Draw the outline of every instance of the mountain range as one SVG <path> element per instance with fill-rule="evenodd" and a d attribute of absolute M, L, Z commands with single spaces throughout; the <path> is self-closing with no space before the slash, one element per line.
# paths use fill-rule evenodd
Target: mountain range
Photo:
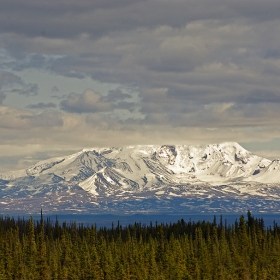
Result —
<path fill-rule="evenodd" d="M 280 161 L 267 159 L 251 153 L 235 142 L 228 142 L 201 146 L 173 145 L 149 145 L 129 146 L 118 148 L 89 148 L 68 156 L 54 158 L 42 161 L 26 169 L 0 174 L 0 213 L 39 213 L 41 208 L 47 213 L 90 213 L 94 214 L 103 213 L 121 214 L 134 213 L 199 213 L 226 212 L 243 212 L 249 210 L 257 212 L 275 213 L 280 211 Z"/>

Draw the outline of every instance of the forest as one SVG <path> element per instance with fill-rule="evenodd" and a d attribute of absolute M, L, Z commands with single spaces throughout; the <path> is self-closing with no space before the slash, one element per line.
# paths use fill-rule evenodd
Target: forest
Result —
<path fill-rule="evenodd" d="M 0 279 L 8 280 L 13 279 L 29 280 L 36 279 L 71 279 L 75 280 L 104 279 L 118 280 L 135 279 L 159 280 L 170 279 L 178 280 L 211 279 L 224 280 L 235 279 L 280 279 L 280 227 L 275 223 L 270 228 L 265 228 L 264 219 L 255 219 L 249 211 L 245 216 L 241 215 L 234 223 L 229 225 L 222 217 L 214 217 L 212 222 L 200 221 L 196 222 L 180 220 L 176 223 L 165 224 L 151 223 L 149 225 L 137 223 L 123 227 L 119 224 L 97 229 L 95 225 L 87 226 L 75 222 L 69 223 L 61 223 L 57 220 L 53 222 L 48 218 L 44 219 L 42 215 L 40 220 L 36 221 L 31 217 L 27 219 L 0 216 Z"/>

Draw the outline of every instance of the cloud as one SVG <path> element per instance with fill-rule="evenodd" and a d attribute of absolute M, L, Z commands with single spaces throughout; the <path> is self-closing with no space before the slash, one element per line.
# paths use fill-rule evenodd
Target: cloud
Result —
<path fill-rule="evenodd" d="M 0 144 L 0 162 L 5 162 L 5 165 L 0 165 L 0 173 L 7 172 L 13 170 L 18 170 L 26 168 L 31 166 L 35 164 L 39 161 L 55 157 L 68 155 L 76 152 L 76 150 L 68 150 L 69 147 L 67 145 L 56 147 L 54 146 L 50 149 L 48 145 L 34 144 L 20 144 L 19 145 L 15 144 L 12 145 L 8 144 Z"/>
<path fill-rule="evenodd" d="M 222 3 L 217 0 L 193 0 L 187 1 L 175 0 L 170 3 L 168 1 L 154 0 L 148 1 L 142 0 L 122 1 L 116 4 L 115 1 L 110 0 L 104 1 L 93 1 L 85 0 L 80 3 L 73 1 L 61 0 L 59 6 L 51 2 L 45 3 L 40 3 L 34 0 L 27 0 L 23 2 L 19 0 L 12 0 L 1 7 L 0 16 L 0 31 L 4 33 L 12 33 L 30 37 L 65 38 L 74 38 L 84 33 L 88 34 L 92 37 L 99 37 L 106 36 L 111 33 L 132 30 L 139 28 L 153 28 L 164 25 L 170 26 L 174 28 L 179 28 L 193 21 L 213 19 L 219 20 L 230 21 L 237 18 L 240 22 L 245 19 L 255 22 L 274 20 L 279 18 L 278 12 L 280 8 L 279 2 L 275 0 L 268 0 L 265 2 L 257 0 L 244 1 L 240 0 L 235 1 L 227 0 Z"/>
<path fill-rule="evenodd" d="M 7 96 L 4 91 L 3 89 L 4 89 L 15 84 L 22 84 L 22 79 L 14 74 L 9 72 L 3 71 L 0 70 L 0 105 L 5 100 Z"/>
<path fill-rule="evenodd" d="M 237 101 L 241 103 L 280 103 L 280 91 L 278 91 L 278 94 L 274 93 L 273 91 L 262 89 L 253 89 L 249 94 L 242 96 L 239 97 Z"/>
<path fill-rule="evenodd" d="M 26 107 L 26 108 L 33 109 L 42 109 L 55 108 L 57 107 L 56 104 L 55 104 L 51 102 L 47 103 L 40 102 L 36 104 L 31 104 L 27 106 Z"/>
<path fill-rule="evenodd" d="M 264 55 L 265 59 L 280 59 L 280 50 L 278 49 L 268 49 L 266 52 L 265 57 Z"/>
<path fill-rule="evenodd" d="M 28 84 L 24 84 L 22 88 L 20 89 L 14 89 L 11 91 L 20 95 L 29 96 L 33 96 L 38 95 L 39 88 L 38 84 L 30 83 Z"/>
<path fill-rule="evenodd" d="M 279 16 L 280 2 L 276 0 L 224 0 L 183 0 L 165 1 L 159 0 L 89 1 L 60 0 L 58 4 L 51 1 L 12 0 L 2 4 L 0 12 L 0 50 L 0 102 L 15 108 L 0 106 L 0 141 L 43 143 L 62 147 L 67 138 L 72 147 L 99 145 L 113 145 L 172 142 L 219 142 L 225 140 L 247 141 L 261 136 L 261 141 L 280 136 L 277 121 L 280 117 L 280 84 L 279 35 L 280 21 Z M 37 95 L 35 104 L 29 104 L 26 110 L 15 109 L 21 106 L 8 95 L 14 92 L 26 96 Z M 46 72 L 46 80 L 23 81 L 28 70 Z M 50 102 L 51 97 L 59 99 L 60 112 L 37 114 L 28 109 L 53 109 L 56 102 Z M 79 79 L 80 89 L 69 90 L 65 85 L 69 79 Z M 90 77 L 97 86 L 94 90 L 85 88 L 95 86 L 88 83 Z M 50 85 L 47 79 L 49 75 L 55 83 Z M 55 85 L 59 86 L 60 96 L 55 96 L 58 89 Z"/>
<path fill-rule="evenodd" d="M 23 4 L 14 0 L 14 6 L 5 6 L 11 14 L 18 12 L 17 5 L 21 8 L 23 16 L 19 19 L 23 25 L 35 21 L 38 11 L 42 12 L 39 25 L 44 23 L 47 18 L 55 17 L 48 27 L 40 28 L 46 32 L 43 37 L 38 26 L 22 31 L 18 26 L 1 27 L 6 31 L 2 46 L 8 49 L 11 44 L 21 46 L 21 50 L 27 55 L 14 69 L 24 69 L 40 67 L 58 75 L 81 79 L 88 77 L 103 83 L 115 83 L 125 86 L 130 86 L 140 90 L 140 95 L 144 88 L 152 90 L 165 87 L 173 107 L 184 105 L 191 109 L 190 103 L 202 104 L 236 102 L 252 102 L 252 90 L 261 91 L 265 89 L 277 95 L 275 88 L 279 87 L 279 78 L 280 65 L 268 58 L 276 57 L 279 49 L 277 38 L 279 22 L 276 10 L 280 5 L 276 0 L 270 0 L 265 4 L 261 2 L 224 1 L 222 6 L 218 0 L 202 1 L 176 1 L 171 4 L 165 1 L 154 0 L 150 1 L 125 1 L 121 6 L 86 2 L 80 4 L 71 2 L 53 12 L 51 3 L 42 5 L 30 0 Z M 62 110 L 88 112 L 93 108 L 84 107 L 79 109 L 70 106 L 71 100 L 62 101 Z M 70 10 L 76 20 L 75 28 L 65 16 Z M 166 111 L 172 105 L 157 102 L 158 110 Z M 108 93 L 105 103 L 113 103 L 117 95 Z M 120 107 L 130 107 L 128 98 Z M 140 111 L 144 112 L 148 104 L 144 103 Z M 25 15 L 34 13 L 35 18 L 31 19 Z M 59 15 L 59 24 L 56 20 Z"/>
<path fill-rule="evenodd" d="M 6 98 L 6 94 L 0 91 L 0 104 L 2 104 L 2 103 L 5 99 Z"/>
<path fill-rule="evenodd" d="M 77 113 L 92 113 L 109 112 L 113 113 L 115 109 L 122 109 L 127 110 L 131 112 L 135 110 L 136 106 L 135 102 L 129 102 L 125 100 L 133 98 L 131 95 L 124 93 L 119 89 L 113 90 L 109 90 L 108 95 L 104 96 L 90 89 L 86 89 L 82 94 L 72 93 L 68 94 L 67 99 L 65 99 L 60 102 L 60 106 L 61 110 L 68 112 Z"/>
<path fill-rule="evenodd" d="M 17 131 L 19 134 L 19 138 L 21 134 L 22 135 L 20 131 L 25 130 L 30 132 L 38 128 L 50 128 L 59 127 L 63 125 L 63 119 L 61 115 L 57 112 L 44 112 L 36 114 L 29 111 L 21 110 L 14 108 L 3 106 L 0 109 L 0 128 L 5 129 Z"/>
<path fill-rule="evenodd" d="M 97 93 L 90 89 L 86 89 L 82 94 L 72 93 L 68 95 L 66 100 L 61 100 L 60 105 L 61 110 L 69 112 L 78 113 L 87 113 L 106 112 L 110 111 L 113 109 L 112 104 L 107 101 L 100 93 Z"/>
<path fill-rule="evenodd" d="M 169 26 L 162 26 L 152 29 L 144 28 L 112 35 L 94 40 L 89 36 L 64 42 L 58 52 L 64 52 L 69 54 L 51 59 L 46 66 L 52 72 L 69 77 L 83 78 L 89 76 L 104 83 L 115 83 L 132 86 L 141 89 L 145 87 L 150 89 L 167 88 L 169 95 L 174 97 L 179 104 L 183 99 L 199 103 L 224 102 L 234 101 L 254 89 L 259 90 L 265 88 L 271 91 L 279 85 L 277 71 L 279 71 L 279 65 L 272 65 L 271 61 L 263 58 L 263 54 L 258 52 L 257 46 L 266 49 L 263 39 L 271 28 L 270 22 L 258 23 L 262 25 L 260 32 L 258 26 L 252 26 L 242 22 L 229 23 L 212 20 L 194 22 L 179 28 L 173 28 Z M 48 45 L 55 45 L 54 42 L 46 39 L 42 45 L 38 45 L 38 50 L 43 49 Z M 267 78 L 268 74 L 263 73 L 267 68 L 274 72 L 275 79 Z"/>
<path fill-rule="evenodd" d="M 58 92 L 59 91 L 58 87 L 54 86 L 52 88 L 52 92 Z"/>
<path fill-rule="evenodd" d="M 114 102 L 115 102 L 126 99 L 130 99 L 131 97 L 131 95 L 124 93 L 123 92 L 121 89 L 116 89 L 114 90 L 110 90 L 108 91 L 108 95 L 106 96 L 109 101 Z"/>
<path fill-rule="evenodd" d="M 18 76 L 12 73 L 5 71 L 1 71 L 0 69 L 0 87 L 13 85 L 16 84 L 21 84 L 23 83 L 22 79 Z"/>
<path fill-rule="evenodd" d="M 220 122 L 228 123 L 226 118 L 224 121 L 224 113 L 229 106 L 224 106 L 221 110 L 218 103 L 215 107 L 207 108 L 207 111 L 200 109 L 195 116 L 194 113 L 184 120 L 181 118 L 181 125 L 173 123 L 165 117 L 170 115 L 158 114 L 159 118 L 164 118 L 156 122 L 155 119 L 156 115 L 149 115 L 149 117 L 154 117 L 154 122 L 148 122 L 137 119 L 129 119 L 122 121 L 113 118 L 108 114 L 99 113 L 91 114 L 75 114 L 64 112 L 46 112 L 39 114 L 7 107 L 0 107 L 0 152 L 2 156 L 6 156 L 19 155 L 20 160 L 18 165 L 14 167 L 8 164 L 10 170 L 13 169 L 28 167 L 32 161 L 23 162 L 23 158 L 33 156 L 35 152 L 38 155 L 37 160 L 60 155 L 67 155 L 87 147 L 122 146 L 134 144 L 182 144 L 215 143 L 225 141 L 235 141 L 242 142 L 259 140 L 263 142 L 268 141 L 280 135 L 280 131 L 278 125 L 273 128 L 261 124 L 253 126 L 222 126 L 218 123 L 204 122 L 205 127 L 201 127 L 192 125 L 196 121 L 201 113 L 205 112 L 204 119 L 211 119 L 210 112 L 217 112 L 216 117 L 219 117 Z M 0 171 L 9 169 L 0 165 Z M 56 151 L 51 155 L 45 151 Z M 40 151 L 46 154 L 38 154 Z"/>
<path fill-rule="evenodd" d="M 6 94 L 3 92 L 9 92 L 16 93 L 21 95 L 30 96 L 38 95 L 39 88 L 38 84 L 32 83 L 30 83 L 26 84 L 22 79 L 22 78 L 10 72 L 0 70 L 0 103 L 6 98 Z M 21 87 L 16 89 L 14 87 Z"/>
<path fill-rule="evenodd" d="M 67 98 L 67 96 L 69 95 L 65 94 L 61 96 L 57 95 L 52 95 L 51 97 L 59 100 L 63 100 L 63 99 Z"/>
<path fill-rule="evenodd" d="M 118 109 L 127 110 L 132 113 L 133 112 L 135 111 L 138 106 L 134 100 L 132 99 L 132 95 L 125 93 L 120 89 L 118 87 L 117 89 L 111 90 L 108 91 L 108 95 L 106 97 L 107 101 L 112 103 L 114 109 Z"/>
<path fill-rule="evenodd" d="M 61 116 L 58 112 L 42 112 L 42 113 L 34 115 L 21 115 L 18 117 L 20 120 L 27 121 L 29 125 L 30 125 L 33 127 L 62 127 L 63 125 L 63 120 Z"/>
<path fill-rule="evenodd" d="M 230 99 L 228 96 L 215 100 L 208 100 L 202 96 L 203 102 L 200 101 L 200 95 L 196 96 L 197 99 L 188 97 L 188 93 L 175 96 L 169 92 L 167 88 L 158 88 L 156 89 L 143 89 L 141 92 L 141 105 L 139 110 L 144 116 L 140 122 L 144 125 L 151 125 L 155 127 L 162 125 L 174 127 L 224 127 L 241 126 L 245 127 L 252 126 L 277 126 L 277 120 L 280 116 L 279 111 L 280 108 L 279 97 L 275 94 L 269 91 L 260 91 L 254 90 L 248 94 L 240 96 L 235 96 L 234 93 Z"/>
<path fill-rule="evenodd" d="M 10 62 L 3 64 L 7 67 L 9 67 L 14 71 L 21 71 L 25 69 L 30 69 L 34 68 L 36 69 L 40 69 L 44 68 L 46 63 L 47 63 L 47 59 L 44 55 L 40 54 L 32 54 L 28 56 L 24 56 L 22 60 L 19 60 L 19 62 Z"/>

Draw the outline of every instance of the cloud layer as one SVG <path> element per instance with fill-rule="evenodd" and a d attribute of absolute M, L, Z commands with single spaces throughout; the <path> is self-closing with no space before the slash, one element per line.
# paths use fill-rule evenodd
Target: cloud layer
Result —
<path fill-rule="evenodd" d="M 278 126 L 280 103 L 280 19 L 279 14 L 280 2 L 276 0 L 261 1 L 257 0 L 191 0 L 185 1 L 147 0 L 131 0 L 117 1 L 109 0 L 83 1 L 65 0 L 40 2 L 35 0 L 9 0 L 1 4 L 0 17 L 0 133 L 5 143 L 12 139 L 26 139 L 41 146 L 47 134 L 50 144 L 62 143 L 69 138 L 72 130 L 78 130 L 79 135 L 90 138 L 93 144 L 152 143 L 168 140 L 175 142 L 216 142 L 227 140 L 248 142 L 255 138 L 265 142 L 280 137 Z M 111 89 L 102 90 L 87 86 L 72 91 L 63 89 L 63 83 L 70 79 L 83 81 L 89 78 Z M 46 81 L 24 79 L 29 71 L 46 73 Z M 72 148 L 89 144 L 86 140 L 72 136 Z M 60 79 L 60 84 L 48 84 L 48 77 Z M 27 104 L 18 102 L 24 98 Z M 102 135 L 102 142 L 97 136 Z M 47 83 L 49 89 L 44 91 Z"/>

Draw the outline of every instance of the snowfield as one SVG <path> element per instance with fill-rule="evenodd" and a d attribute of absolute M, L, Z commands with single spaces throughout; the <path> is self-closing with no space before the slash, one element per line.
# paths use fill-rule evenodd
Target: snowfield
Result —
<path fill-rule="evenodd" d="M 42 161 L 26 169 L 0 174 L 0 211 L 20 211 L 30 213 L 38 213 L 41 207 L 47 212 L 67 211 L 73 213 L 135 213 L 143 211 L 152 212 L 170 212 L 213 211 L 234 212 L 250 210 L 271 212 L 280 210 L 280 160 L 271 161 L 253 154 L 234 142 L 200 146 L 170 145 L 157 146 L 153 145 L 131 146 L 119 148 L 110 147 L 104 148 L 88 148 L 71 155 Z"/>

